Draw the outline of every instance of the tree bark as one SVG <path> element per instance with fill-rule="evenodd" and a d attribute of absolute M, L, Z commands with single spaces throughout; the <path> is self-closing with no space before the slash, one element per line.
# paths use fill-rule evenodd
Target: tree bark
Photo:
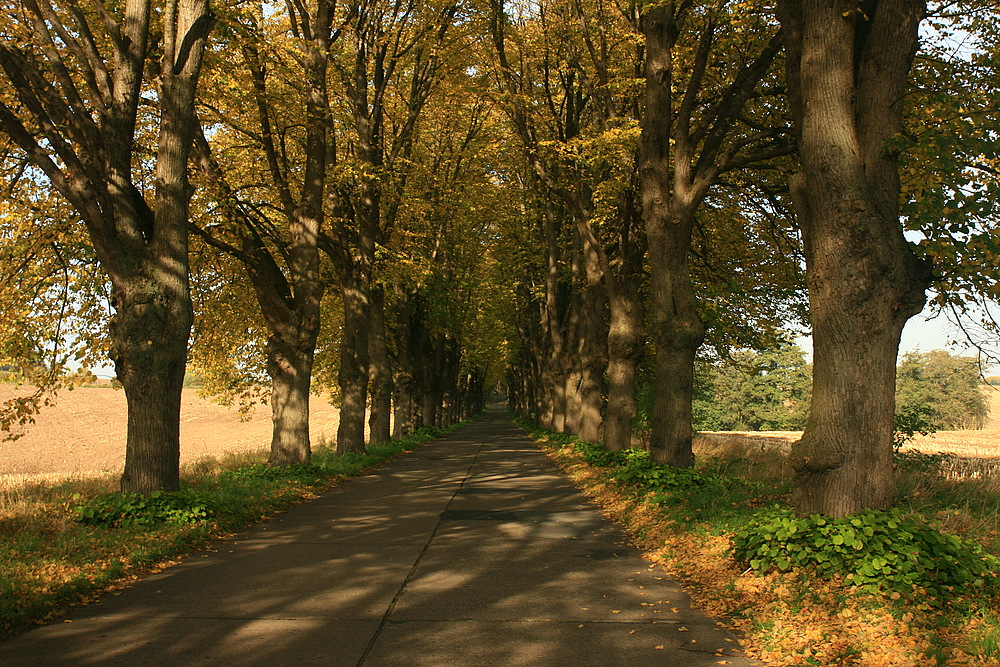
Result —
<path fill-rule="evenodd" d="M 677 134 L 672 124 L 673 92 L 672 63 L 676 27 L 673 3 L 649 9 L 643 17 L 642 27 L 646 40 L 646 112 L 643 117 L 640 156 L 641 201 L 646 230 L 650 268 L 650 336 L 655 347 L 656 360 L 651 413 L 650 458 L 656 462 L 681 467 L 693 466 L 691 413 L 694 356 L 704 337 L 705 328 L 697 313 L 696 300 L 689 269 L 689 255 L 695 208 L 701 199 L 687 191 L 687 174 L 676 173 L 690 169 L 690 154 L 677 155 Z"/>
<path fill-rule="evenodd" d="M 788 44 L 787 74 L 799 142 L 801 172 L 790 181 L 805 247 L 814 350 L 814 381 L 810 413 L 802 439 L 793 445 L 792 459 L 796 475 L 794 498 L 799 514 L 821 513 L 841 517 L 864 508 L 888 508 L 892 500 L 892 443 L 895 365 L 901 331 L 907 319 L 921 310 L 932 277 L 930 264 L 918 259 L 905 241 L 899 219 L 899 186 L 897 156 L 887 144 L 900 130 L 906 78 L 918 44 L 918 26 L 925 13 L 924 0 L 879 0 L 858 5 L 842 0 L 780 0 L 779 14 Z"/>
<path fill-rule="evenodd" d="M 341 402 L 337 438 L 337 452 L 341 454 L 351 452 L 365 452 L 365 435 L 364 431 L 367 393 L 369 376 L 368 329 L 369 291 L 365 277 L 343 273 L 341 288 L 344 310 L 343 336 L 341 343 L 340 369 L 338 378 L 341 394 Z M 365 284 L 343 280 L 360 277 Z"/>
<path fill-rule="evenodd" d="M 581 316 L 579 327 L 579 357 L 580 379 L 578 387 L 579 401 L 579 411 L 576 421 L 576 434 L 583 440 L 596 443 L 601 441 L 602 411 L 604 401 L 603 380 L 607 365 L 606 353 L 607 345 L 607 336 L 605 324 L 607 307 L 607 292 L 604 286 L 604 273 L 601 269 L 598 255 L 599 251 L 589 239 L 583 239 L 581 245 L 582 275 L 583 283 L 580 296 Z"/>
<path fill-rule="evenodd" d="M 616 451 L 630 448 L 636 407 L 635 392 L 643 322 L 642 304 L 635 295 L 623 286 L 610 290 L 610 321 L 608 339 L 608 392 L 607 415 L 605 420 L 604 443 L 609 450 Z"/>
<path fill-rule="evenodd" d="M 272 383 L 271 405 L 272 411 L 272 438 L 268 463 L 272 466 L 290 465 L 309 462 L 311 454 L 311 447 L 309 429 L 309 401 L 316 331 L 312 331 L 311 339 L 302 344 L 291 344 L 274 335 L 269 338 L 266 351 L 268 361 L 267 370 Z"/>
<path fill-rule="evenodd" d="M 694 359 L 705 335 L 705 327 L 697 312 L 697 302 L 690 276 L 688 259 L 693 221 L 693 214 L 671 215 L 659 201 L 663 196 L 655 186 L 643 189 L 650 267 L 650 335 L 655 348 L 655 373 L 650 421 L 650 457 L 653 461 L 678 467 L 691 467 L 694 463 L 692 448 L 692 412 Z"/>
<path fill-rule="evenodd" d="M 415 377 L 413 305 L 416 295 L 397 286 L 396 293 L 394 336 L 396 351 L 396 357 L 393 372 L 394 393 L 395 399 L 393 403 L 394 410 L 393 437 L 400 438 L 411 435 L 416 427 L 416 384 Z"/>
<path fill-rule="evenodd" d="M 619 206 L 618 247 L 618 261 L 605 270 L 609 301 L 608 360 L 607 370 L 608 392 L 603 443 L 609 450 L 616 451 L 631 448 L 636 410 L 636 392 L 637 372 L 643 348 L 644 320 L 643 302 L 640 295 L 641 271 L 644 260 L 646 244 L 641 212 L 635 198 L 636 192 L 630 188 L 623 193 Z"/>
<path fill-rule="evenodd" d="M 392 395 L 393 376 L 391 361 L 385 338 L 384 303 L 384 293 L 381 287 L 371 289 L 370 318 L 368 335 L 370 360 L 369 370 L 370 413 L 369 418 L 369 442 L 374 444 L 388 441 L 391 437 Z"/>
<path fill-rule="evenodd" d="M 110 354 L 115 366 L 117 379 L 122 383 L 126 396 L 128 421 L 125 464 L 120 483 L 121 492 L 146 494 L 158 490 L 172 491 L 179 488 L 179 429 L 181 396 L 185 367 L 188 336 L 193 317 L 189 298 L 185 300 L 187 272 L 173 277 L 182 293 L 171 293 L 158 281 L 135 278 L 116 280 L 112 295 L 112 303 L 116 311 L 109 325 L 112 342 Z"/>

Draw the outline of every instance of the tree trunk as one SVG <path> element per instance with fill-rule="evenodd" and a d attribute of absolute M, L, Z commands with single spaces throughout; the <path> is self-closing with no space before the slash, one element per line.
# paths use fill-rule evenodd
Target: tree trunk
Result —
<path fill-rule="evenodd" d="M 580 378 L 578 391 L 579 397 L 579 410 L 576 422 L 576 434 L 583 440 L 596 443 L 601 441 L 602 414 L 604 395 L 602 388 L 607 362 L 605 355 L 607 340 L 605 325 L 607 305 L 607 293 L 603 284 L 604 275 L 597 255 L 598 251 L 588 239 L 583 239 L 581 252 L 583 282 L 580 295 L 581 317 L 579 325 L 579 358 Z"/>
<path fill-rule="evenodd" d="M 342 281 L 342 292 L 344 312 L 343 337 L 341 343 L 341 365 L 338 378 L 341 392 L 341 404 L 337 437 L 337 453 L 365 452 L 365 418 L 369 371 L 368 334 L 369 319 L 368 314 L 369 302 L 367 284 L 352 284 Z"/>
<path fill-rule="evenodd" d="M 392 437 L 397 439 L 411 435 L 414 429 L 414 399 L 412 373 L 408 370 L 403 370 L 398 363 L 393 380 L 394 384 L 393 419 Z"/>
<path fill-rule="evenodd" d="M 290 465 L 309 462 L 311 454 L 309 427 L 309 404 L 315 337 L 304 345 L 293 345 L 273 335 L 269 339 L 267 347 L 267 368 L 272 384 L 271 406 L 272 410 L 272 438 L 269 459 L 270 466 Z"/>
<path fill-rule="evenodd" d="M 608 338 L 608 399 L 604 438 L 605 447 L 613 451 L 631 448 L 635 406 L 636 380 L 643 321 L 642 305 L 636 296 L 625 288 L 619 280 L 609 279 L 609 285 L 612 280 L 618 285 L 611 289 L 610 302 L 610 324 Z"/>
<path fill-rule="evenodd" d="M 172 491 L 179 489 L 179 429 L 181 394 L 185 369 L 188 337 L 192 321 L 190 300 L 174 294 L 154 281 L 130 280 L 125 289 L 117 288 L 113 291 L 112 304 L 116 311 L 109 325 L 112 340 L 111 357 L 115 365 L 117 379 L 122 383 L 126 396 L 128 421 L 125 464 L 120 486 L 122 492 L 146 494 L 156 490 Z M 180 281 L 187 284 L 185 271 Z"/>
<path fill-rule="evenodd" d="M 149 493 L 157 489 L 171 490 L 179 488 L 179 437 L 180 399 L 187 357 L 187 344 L 193 319 L 188 270 L 188 234 L 189 204 L 192 192 L 187 179 L 187 164 L 198 120 L 194 112 L 194 99 L 211 18 L 206 1 L 185 0 L 174 6 L 175 14 L 165 18 L 162 73 L 159 78 L 160 122 L 156 156 L 153 228 L 143 250 L 144 260 L 132 265 L 133 257 L 125 258 L 122 264 L 140 268 L 137 275 L 115 277 L 115 269 L 109 268 L 113 281 L 112 304 L 117 312 L 110 327 L 116 372 L 125 389 L 128 406 L 128 428 L 125 465 L 120 486 L 122 492 Z M 141 221 L 133 217 L 115 231 L 128 233 L 142 229 Z M 128 255 L 127 246 L 118 249 Z M 135 212 L 131 204 L 124 209 Z"/>
<path fill-rule="evenodd" d="M 867 508 L 888 508 L 892 500 L 892 443 L 895 365 L 901 331 L 907 319 L 921 310 L 931 278 L 930 266 L 916 257 L 904 239 L 899 218 L 899 182 L 896 156 L 887 145 L 899 133 L 906 79 L 918 42 L 918 25 L 926 10 L 922 0 L 888 0 L 864 5 L 864 13 L 847 0 L 781 0 L 778 9 L 788 42 L 788 81 L 799 140 L 801 171 L 790 181 L 805 245 L 814 352 L 814 379 L 811 408 L 802 439 L 793 445 L 792 460 L 796 475 L 794 498 L 799 514 L 821 513 L 839 517 Z"/>
<path fill-rule="evenodd" d="M 370 414 L 369 419 L 369 440 L 372 444 L 389 441 L 391 437 L 392 387 L 393 381 L 392 366 L 385 338 L 384 305 L 384 293 L 380 287 L 371 290 L 370 323 L 368 334 L 370 359 L 369 368 Z"/>
<path fill-rule="evenodd" d="M 693 216 L 689 214 L 666 215 L 657 201 L 655 186 L 643 192 L 646 218 L 650 268 L 650 335 L 656 349 L 655 374 L 650 421 L 650 458 L 656 462 L 677 467 L 691 467 L 694 462 L 692 447 L 693 432 L 692 427 L 693 372 L 695 356 L 704 338 L 706 328 L 698 315 L 696 298 L 690 276 L 688 257 Z"/>
<path fill-rule="evenodd" d="M 650 271 L 649 306 L 651 339 L 655 347 L 656 360 L 650 421 L 650 458 L 656 462 L 679 467 L 693 466 L 691 410 L 693 394 L 693 364 L 696 352 L 705 335 L 705 327 L 698 315 L 696 298 L 690 276 L 689 256 L 695 211 L 708 185 L 693 186 L 691 167 L 694 151 L 689 136 L 673 126 L 673 53 L 678 27 L 674 20 L 672 5 L 660 5 L 643 14 L 642 29 L 646 38 L 645 91 L 646 110 L 643 117 L 640 156 L 640 195 L 646 230 Z"/>

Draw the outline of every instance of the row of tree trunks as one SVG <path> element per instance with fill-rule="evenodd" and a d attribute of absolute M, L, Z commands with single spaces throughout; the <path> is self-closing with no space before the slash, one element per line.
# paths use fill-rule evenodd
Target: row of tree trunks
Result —
<path fill-rule="evenodd" d="M 370 420 L 370 442 L 375 443 L 394 438 L 406 437 L 422 426 L 445 427 L 469 417 L 484 408 L 483 372 L 462 370 L 462 350 L 459 342 L 444 334 L 433 335 L 424 324 L 425 314 L 420 294 L 397 285 L 393 291 L 392 317 L 389 323 L 385 317 L 373 318 L 368 338 L 381 337 L 384 356 L 379 376 L 390 379 L 381 390 L 376 390 L 373 379 L 369 393 L 372 413 Z M 375 429 L 376 396 L 383 404 L 382 431 Z M 384 310 L 384 292 L 380 289 L 371 291 L 380 302 Z M 394 353 L 390 354 L 386 339 L 394 341 Z M 378 324 L 388 328 L 376 331 Z M 389 414 L 393 422 L 390 429 Z"/>

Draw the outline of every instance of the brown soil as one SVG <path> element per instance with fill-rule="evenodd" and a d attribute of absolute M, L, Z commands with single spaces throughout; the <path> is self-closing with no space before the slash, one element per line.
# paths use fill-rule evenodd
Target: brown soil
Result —
<path fill-rule="evenodd" d="M 0 441 L 0 474 L 77 473 L 96 471 L 119 473 L 124 465 L 126 426 L 126 405 L 123 390 L 106 387 L 83 387 L 59 394 L 55 405 L 43 409 L 33 424 L 26 428 L 24 436 L 13 442 Z M 182 398 L 181 425 L 181 462 L 192 462 L 206 456 L 220 456 L 226 453 L 269 448 L 271 430 L 270 411 L 267 406 L 256 406 L 248 419 L 242 420 L 237 409 L 218 405 L 198 396 L 195 390 L 185 389 Z M 311 437 L 314 447 L 325 440 L 334 441 L 338 424 L 338 410 L 320 397 L 313 396 L 311 407 Z M 0 383 L 0 402 L 15 395 L 15 387 Z"/>

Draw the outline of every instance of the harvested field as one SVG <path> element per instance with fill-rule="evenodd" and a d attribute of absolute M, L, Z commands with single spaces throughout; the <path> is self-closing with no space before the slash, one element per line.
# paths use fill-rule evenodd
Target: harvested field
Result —
<path fill-rule="evenodd" d="M 36 423 L 27 427 L 24 436 L 14 442 L 0 442 L 0 475 L 120 473 L 124 464 L 126 425 L 126 405 L 124 392 L 119 389 L 98 386 L 81 388 L 60 393 L 55 405 L 46 408 L 36 418 Z M 237 409 L 219 405 L 198 396 L 194 389 L 185 389 L 182 398 L 181 427 L 181 464 L 192 462 L 206 456 L 221 456 L 227 453 L 269 448 L 271 432 L 270 409 L 266 406 L 256 406 L 247 419 L 242 419 Z M 314 396 L 312 401 L 311 434 L 313 444 L 335 439 L 339 412 L 321 397 Z M 15 396 L 15 387 L 0 383 L 0 401 Z"/>
<path fill-rule="evenodd" d="M 916 436 L 904 450 L 914 450 L 929 454 L 949 454 L 952 458 L 942 466 L 942 471 L 950 477 L 978 477 L 987 476 L 1000 477 L 1000 390 L 988 386 L 985 390 L 991 402 L 990 418 L 982 430 L 942 431 L 924 436 Z M 788 453 L 792 443 L 801 436 L 801 432 L 776 432 L 701 432 L 696 435 L 694 446 L 696 454 L 713 456 L 743 451 L 768 450 Z"/>

